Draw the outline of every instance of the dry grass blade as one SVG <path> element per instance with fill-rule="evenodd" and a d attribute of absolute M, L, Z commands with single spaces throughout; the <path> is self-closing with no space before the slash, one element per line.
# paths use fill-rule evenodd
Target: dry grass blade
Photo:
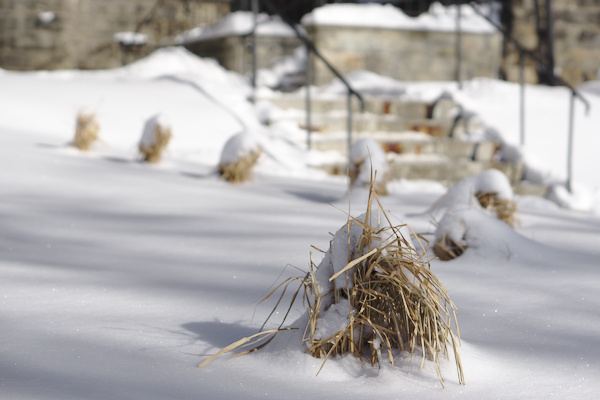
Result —
<path fill-rule="evenodd" d="M 263 339 L 271 335 L 274 335 L 280 331 L 280 329 L 274 329 L 272 330 L 264 331 L 241 339 L 222 349 L 218 352 L 210 357 L 206 360 L 199 364 L 199 368 L 202 368 L 216 359 L 226 353 L 240 348 L 246 346 L 249 342 L 254 343 Z"/>
<path fill-rule="evenodd" d="M 334 280 L 339 276 L 353 267 L 368 257 L 372 255 L 378 251 L 377 249 L 373 249 L 368 253 L 350 262 L 342 269 L 333 275 L 329 278 L 329 282 Z"/>
<path fill-rule="evenodd" d="M 219 164 L 219 172 L 223 180 L 233 183 L 239 183 L 247 181 L 250 177 L 253 169 L 259 159 L 261 152 L 260 150 L 249 153 L 245 156 L 229 164 Z"/>
<path fill-rule="evenodd" d="M 98 139 L 99 125 L 96 120 L 95 114 L 86 114 L 80 113 L 77 117 L 75 134 L 72 145 L 82 151 L 88 151 L 93 143 Z"/>
<path fill-rule="evenodd" d="M 139 150 L 142 155 L 143 161 L 151 163 L 158 163 L 162 159 L 162 155 L 168 144 L 172 136 L 171 130 L 169 127 L 161 126 L 160 124 L 156 124 L 154 131 L 154 139 L 151 145 L 140 143 Z"/>
<path fill-rule="evenodd" d="M 365 164 L 367 159 L 366 157 L 359 157 L 352 162 L 352 167 L 348 169 L 347 174 L 350 179 L 350 186 L 354 187 L 357 185 L 359 176 L 362 168 L 365 168 Z M 371 185 L 374 189 L 377 194 L 382 195 L 388 195 L 387 185 L 387 181 L 386 176 L 381 179 L 377 180 L 373 185 L 373 179 L 371 179 Z M 372 165 L 371 168 L 372 171 Z"/>

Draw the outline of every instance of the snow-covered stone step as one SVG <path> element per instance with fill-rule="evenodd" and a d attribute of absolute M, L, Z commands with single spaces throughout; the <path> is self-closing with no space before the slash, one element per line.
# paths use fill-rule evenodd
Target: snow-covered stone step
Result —
<path fill-rule="evenodd" d="M 444 156 L 431 154 L 427 155 L 404 155 L 390 158 L 389 165 L 388 180 L 395 180 L 405 179 L 410 180 L 432 180 L 441 182 L 447 184 L 452 184 L 462 179 L 490 168 L 496 168 L 501 170 L 506 173 L 512 185 L 518 188 L 522 170 L 513 164 L 481 161 L 475 161 L 463 158 L 454 159 Z M 326 165 L 322 166 L 323 169 L 332 174 L 344 174 L 346 165 L 341 163 Z M 539 187 L 525 189 L 530 193 L 534 190 L 541 193 L 545 188 Z"/>
<path fill-rule="evenodd" d="M 388 99 L 376 97 L 365 97 L 365 112 L 380 115 L 392 115 L 416 118 L 427 118 L 431 115 L 433 103 L 420 101 L 412 101 L 396 99 Z M 348 108 L 347 98 L 344 96 L 329 98 L 321 98 L 317 97 L 311 99 L 311 111 L 315 113 L 324 113 L 338 111 L 346 113 Z M 262 99 L 270 102 L 283 110 L 288 110 L 292 109 L 301 110 L 305 110 L 306 106 L 306 99 L 298 95 L 282 95 L 284 96 L 273 97 Z M 360 113 L 360 106 L 358 100 L 352 99 L 352 110 L 356 113 Z"/>
<path fill-rule="evenodd" d="M 498 149 L 499 143 L 488 141 L 480 141 L 476 142 L 457 140 L 446 138 L 435 138 L 427 134 L 420 132 L 389 133 L 383 132 L 374 132 L 372 133 L 363 133 L 356 135 L 355 139 L 366 137 L 372 138 L 379 143 L 386 153 L 398 154 L 431 155 L 439 155 L 453 159 L 464 158 L 479 161 L 492 161 Z M 337 133 L 325 135 L 313 134 L 311 138 L 313 148 L 322 151 L 336 151 L 343 154 L 347 154 L 347 135 L 341 131 Z"/>
<path fill-rule="evenodd" d="M 354 114 L 352 121 L 352 129 L 353 133 L 361 134 L 367 132 L 401 132 L 410 131 L 423 132 L 435 137 L 445 137 L 449 135 L 454 124 L 452 120 L 435 120 L 424 118 L 412 118 L 393 115 L 377 115 L 369 113 L 362 114 Z M 342 131 L 347 131 L 348 118 L 346 114 L 342 112 L 336 111 L 337 112 L 314 114 L 311 117 L 311 129 L 322 134 L 336 133 Z M 304 113 L 292 117 L 284 118 L 298 124 L 299 127 L 305 128 L 306 122 Z M 457 124 L 455 131 L 460 136 L 465 129 L 462 124 Z M 469 129 L 473 131 L 481 128 L 471 123 Z"/>

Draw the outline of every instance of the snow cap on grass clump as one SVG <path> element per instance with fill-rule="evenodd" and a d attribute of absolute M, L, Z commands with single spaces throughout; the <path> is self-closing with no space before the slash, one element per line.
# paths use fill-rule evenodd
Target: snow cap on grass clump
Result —
<path fill-rule="evenodd" d="M 221 154 L 219 166 L 219 173 L 224 180 L 234 183 L 240 183 L 248 180 L 262 152 L 262 150 L 255 137 L 248 133 L 244 132 L 235 135 L 228 140 L 225 144 Z"/>
<path fill-rule="evenodd" d="M 387 194 L 386 183 L 387 183 L 388 167 L 385 153 L 379 144 L 374 140 L 370 138 L 361 138 L 354 143 L 350 149 L 350 163 L 348 167 L 352 187 L 369 187 L 371 183 L 371 175 L 375 176 L 375 189 L 378 194 Z"/>
<path fill-rule="evenodd" d="M 172 136 L 170 124 L 167 118 L 161 114 L 157 114 L 152 117 L 146 122 L 139 145 L 139 150 L 142 155 L 144 161 L 153 163 L 157 163 L 161 160 L 163 151 L 165 150 Z"/>
<path fill-rule="evenodd" d="M 480 206 L 482 208 L 488 210 L 491 214 L 513 226 L 517 223 L 515 218 L 516 208 L 512 188 L 508 179 L 504 173 L 496 169 L 489 169 L 463 179 L 452 186 L 443 197 L 437 200 L 428 212 L 437 220 L 443 217 L 448 212 L 462 209 L 466 209 Z"/>
<path fill-rule="evenodd" d="M 535 259 L 535 253 L 544 253 L 551 250 L 520 234 L 505 223 L 490 215 L 481 209 L 474 208 L 454 211 L 445 215 L 439 224 L 435 234 L 436 244 L 442 241 L 443 237 L 457 245 L 470 254 L 485 260 L 498 259 L 507 261 L 514 257 L 531 257 Z"/>
<path fill-rule="evenodd" d="M 72 145 L 82 151 L 88 151 L 93 143 L 98 139 L 99 126 L 94 113 L 80 113 L 77 115 L 75 136 L 72 142 Z"/>

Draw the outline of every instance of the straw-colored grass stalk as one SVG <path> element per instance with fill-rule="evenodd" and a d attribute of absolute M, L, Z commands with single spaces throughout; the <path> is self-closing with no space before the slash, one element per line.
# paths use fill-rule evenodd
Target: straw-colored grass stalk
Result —
<path fill-rule="evenodd" d="M 368 360 L 372 365 L 382 363 L 386 358 L 392 364 L 401 352 L 420 355 L 422 368 L 426 359 L 432 360 L 439 378 L 443 384 L 439 358 L 448 354 L 448 344 L 453 347 L 459 383 L 465 384 L 458 346 L 460 341 L 454 306 L 445 288 L 431 271 L 429 264 L 412 245 L 410 229 L 403 225 L 394 225 L 384 210 L 372 185 L 366 213 L 356 218 L 350 216 L 347 223 L 332 239 L 329 250 L 317 268 L 311 257 L 310 270 L 304 278 L 290 278 L 269 294 L 265 300 L 281 288 L 295 281 L 300 281 L 300 287 L 293 297 L 281 327 L 295 300 L 301 297 L 307 310 L 306 325 L 297 327 L 304 330 L 303 339 L 311 356 L 323 359 L 321 370 L 329 358 L 348 353 L 362 360 Z M 372 212 L 372 202 L 377 202 L 380 212 Z M 284 290 L 271 315 L 283 299 Z M 276 334 L 280 328 L 264 333 Z M 202 364 L 212 361 L 222 351 Z M 251 337 L 243 339 L 240 343 L 250 341 Z M 452 325 L 456 326 L 456 335 L 452 329 Z"/>
<path fill-rule="evenodd" d="M 139 150 L 142 156 L 143 161 L 151 163 L 157 163 L 161 161 L 163 152 L 167 147 L 172 137 L 171 127 L 165 122 L 161 121 L 160 116 L 155 116 L 149 120 L 146 124 L 142 138 L 139 144 Z"/>
<path fill-rule="evenodd" d="M 516 215 L 517 210 L 516 201 L 499 197 L 497 192 L 488 192 L 480 191 L 475 194 L 477 199 L 482 207 L 489 210 L 495 211 L 497 218 L 505 222 L 513 228 L 518 222 Z"/>
<path fill-rule="evenodd" d="M 88 151 L 96 140 L 98 140 L 99 125 L 94 114 L 89 114 L 79 113 L 77 117 L 75 134 L 72 145 L 82 151 Z"/>

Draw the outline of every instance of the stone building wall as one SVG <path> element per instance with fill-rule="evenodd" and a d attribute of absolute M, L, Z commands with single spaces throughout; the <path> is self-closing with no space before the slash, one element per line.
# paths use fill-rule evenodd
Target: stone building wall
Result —
<path fill-rule="evenodd" d="M 343 74 L 356 70 L 366 70 L 401 80 L 456 80 L 457 63 L 456 58 L 456 37 L 453 32 L 384 29 L 361 27 L 319 26 L 307 26 L 307 31 L 322 54 Z M 502 40 L 498 33 L 462 33 L 462 58 L 461 79 L 479 77 L 497 78 L 499 72 Z M 314 83 L 318 85 L 331 81 L 333 76 L 321 61 L 313 57 L 312 64 L 313 68 L 312 73 Z"/>
<path fill-rule="evenodd" d="M 554 63 L 557 74 L 576 87 L 585 80 L 596 79 L 600 66 L 600 0 L 552 0 L 554 16 L 553 32 L 554 36 Z M 539 40 L 536 29 L 535 0 L 512 0 L 512 35 L 529 50 L 537 51 L 539 44 Z M 506 78 L 512 81 L 518 81 L 519 71 L 519 59 L 518 52 L 510 45 L 506 45 L 503 67 Z M 529 59 L 526 64 L 525 78 L 530 83 L 538 83 L 538 74 L 535 66 Z"/>
<path fill-rule="evenodd" d="M 600 0 L 554 0 L 554 5 L 555 22 L 554 26 L 555 46 L 555 65 L 559 68 L 561 76 L 570 83 L 577 85 L 587 80 L 595 79 L 600 71 Z"/>
<path fill-rule="evenodd" d="M 164 38 L 184 31 L 200 24 L 212 23 L 229 13 L 229 2 L 222 0 L 205 1 L 199 0 L 0 0 L 0 68 L 22 70 L 78 68 L 104 68 L 118 66 L 147 54 L 160 45 L 169 44 Z M 148 43 L 142 46 L 124 47 L 114 42 L 113 34 L 125 31 L 137 31 L 148 35 Z"/>

